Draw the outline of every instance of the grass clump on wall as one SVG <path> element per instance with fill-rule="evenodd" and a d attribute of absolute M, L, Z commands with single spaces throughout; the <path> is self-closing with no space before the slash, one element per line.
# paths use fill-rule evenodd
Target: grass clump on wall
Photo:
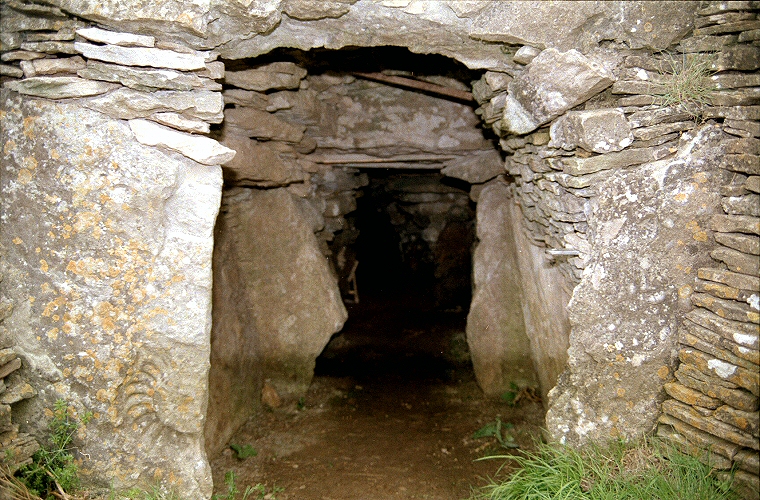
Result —
<path fill-rule="evenodd" d="M 738 498 L 731 490 L 729 484 L 715 478 L 712 469 L 661 440 L 651 439 L 629 444 L 617 442 L 605 447 L 591 445 L 579 450 L 559 445 L 539 445 L 538 450 L 518 456 L 489 457 L 515 460 L 520 468 L 505 481 L 494 481 L 474 492 L 469 500 L 573 500 L 577 499 L 600 500 L 635 500 L 648 499 L 671 500 L 732 500 Z"/>

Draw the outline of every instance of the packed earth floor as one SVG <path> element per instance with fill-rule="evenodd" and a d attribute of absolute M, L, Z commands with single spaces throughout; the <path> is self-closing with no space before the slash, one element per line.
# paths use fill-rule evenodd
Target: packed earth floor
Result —
<path fill-rule="evenodd" d="M 256 449 L 256 456 L 239 460 L 231 447 L 212 462 L 216 494 L 226 494 L 225 475 L 233 470 L 240 492 L 248 485 L 265 484 L 270 494 L 277 485 L 276 495 L 267 498 L 302 500 L 460 499 L 469 497 L 472 488 L 510 469 L 502 459 L 477 460 L 485 456 L 519 452 L 515 447 L 528 450 L 540 436 L 545 414 L 541 402 L 524 397 L 514 407 L 501 400 L 487 400 L 477 386 L 467 352 L 465 333 L 466 311 L 435 309 L 424 290 L 404 287 L 360 298 L 362 303 L 348 306 L 350 317 L 342 332 L 334 337 L 317 362 L 316 376 L 306 396 L 296 404 L 262 411 L 237 432 L 229 444 Z M 497 418 L 502 424 L 502 436 L 508 450 L 492 436 L 474 437 L 479 430 L 493 428 Z"/>

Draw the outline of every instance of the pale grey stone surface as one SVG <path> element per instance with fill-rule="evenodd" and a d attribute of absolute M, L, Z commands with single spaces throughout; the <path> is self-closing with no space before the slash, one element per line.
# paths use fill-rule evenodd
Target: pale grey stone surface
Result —
<path fill-rule="evenodd" d="M 91 41 L 105 44 L 129 47 L 155 47 L 155 37 L 130 33 L 123 33 L 108 31 L 93 27 L 77 29 L 75 33 Z"/>
<path fill-rule="evenodd" d="M 89 457 L 78 466 L 83 480 L 118 489 L 155 483 L 156 477 L 172 477 L 186 499 L 205 499 L 211 496 L 211 475 L 203 444 L 203 427 L 206 411 L 210 328 L 212 231 L 218 210 L 221 191 L 221 170 L 135 143 L 127 124 L 74 104 L 19 97 L 3 89 L 0 94 L 4 115 L 2 133 L 4 174 L 0 180 L 2 211 L 0 241 L 5 249 L 4 266 L 9 273 L 0 285 L 18 306 L 5 321 L 39 396 L 27 404 L 17 418 L 34 432 L 47 434 L 43 410 L 62 397 L 80 411 L 92 411 L 95 417 L 82 430 L 83 439 L 75 438 L 78 449 Z"/>
<path fill-rule="evenodd" d="M 233 159 L 237 155 L 235 151 L 226 147 L 215 140 L 208 137 L 189 134 L 172 129 L 144 119 L 129 120 L 129 126 L 138 141 L 143 144 L 151 146 L 162 146 L 178 152 L 187 157 L 205 165 L 220 165 Z"/>
<path fill-rule="evenodd" d="M 221 93 L 209 91 L 159 91 L 147 93 L 121 87 L 114 91 L 102 96 L 82 101 L 84 106 L 115 118 L 125 119 L 144 118 L 156 113 L 165 112 L 174 112 L 190 119 L 196 119 L 219 124 L 223 119 L 223 99 Z"/>
<path fill-rule="evenodd" d="M 477 235 L 479 240 L 473 256 L 473 275 L 474 293 L 467 320 L 466 336 L 478 384 L 487 395 L 498 396 L 510 389 L 510 382 L 522 386 L 535 386 L 537 379 L 532 359 L 530 342 L 526 334 L 522 306 L 523 296 L 517 261 L 517 250 L 511 223 L 509 188 L 496 180 L 480 191 L 477 208 Z"/>
<path fill-rule="evenodd" d="M 553 122 L 550 129 L 551 140 L 550 146 L 570 150 L 580 147 L 590 152 L 603 153 L 623 150 L 635 140 L 622 109 L 617 108 L 613 109 L 606 109 L 568 112 Z"/>
<path fill-rule="evenodd" d="M 330 272 L 313 233 L 293 195 L 283 188 L 265 190 L 242 189 L 237 191 L 226 218 L 235 218 L 237 226 L 228 251 L 237 256 L 237 266 L 243 278 L 248 307 L 239 321 L 253 326 L 252 330 L 258 333 L 258 357 L 264 377 L 283 400 L 294 400 L 304 394 L 313 376 L 315 360 L 333 334 L 341 328 L 347 317 L 334 276 Z"/>
<path fill-rule="evenodd" d="M 518 75 L 509 85 L 509 92 L 503 114 L 504 128 L 516 134 L 524 134 L 530 132 L 597 94 L 615 82 L 615 76 L 599 64 L 593 61 L 574 49 L 564 52 L 553 49 L 546 49 L 527 65 L 524 72 Z"/>
<path fill-rule="evenodd" d="M 205 68 L 205 58 L 199 55 L 177 52 L 155 48 L 141 47 L 124 47 L 113 45 L 95 45 L 76 41 L 73 48 L 87 58 L 128 66 L 144 66 L 182 70 L 197 70 Z"/>
<path fill-rule="evenodd" d="M 683 144 L 675 158 L 614 171 L 601 184 L 588 219 L 592 255 L 581 282 L 575 289 L 568 310 L 571 323 L 568 370 L 550 393 L 546 427 L 554 439 L 574 445 L 596 440 L 620 437 L 633 437 L 654 426 L 662 396 L 662 387 L 671 375 L 675 364 L 677 333 L 683 314 L 691 309 L 691 270 L 709 264 L 710 243 L 705 232 L 712 214 L 720 212 L 720 197 L 711 186 L 720 183 L 723 175 L 718 167 L 722 153 L 722 131 L 707 124 L 694 132 L 696 136 Z"/>
<path fill-rule="evenodd" d="M 160 89 L 187 91 L 194 90 L 221 90 L 221 84 L 215 82 L 208 78 L 204 78 L 194 73 L 182 72 L 165 68 L 155 69 L 130 67 L 99 62 L 91 59 L 85 68 L 78 71 L 78 75 L 84 78 L 120 83 L 135 90 L 151 92 Z"/>
<path fill-rule="evenodd" d="M 93 96 L 105 93 L 118 87 L 117 85 L 103 82 L 92 81 L 72 76 L 39 76 L 16 81 L 4 82 L 3 87 L 17 92 L 23 94 L 38 97 L 43 97 L 51 99 L 60 99 Z"/>

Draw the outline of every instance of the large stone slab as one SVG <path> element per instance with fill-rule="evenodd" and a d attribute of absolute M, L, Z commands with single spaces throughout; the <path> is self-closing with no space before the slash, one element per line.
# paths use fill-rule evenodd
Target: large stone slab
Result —
<path fill-rule="evenodd" d="M 657 161 L 620 171 L 612 171 L 607 180 L 601 183 L 588 216 L 588 237 L 592 244 L 591 257 L 568 307 L 572 328 L 569 351 L 568 370 L 550 395 L 546 426 L 554 439 L 573 444 L 619 437 L 635 437 L 653 428 L 663 394 L 663 386 L 672 376 L 677 348 L 677 332 L 685 313 L 692 308 L 689 299 L 697 268 L 710 264 L 709 251 L 712 245 L 706 232 L 712 214 L 720 212 L 720 196 L 713 187 L 722 183 L 722 170 L 718 167 L 722 154 L 721 142 L 723 135 L 717 127 L 707 125 L 698 129 L 690 140 L 684 141 L 674 159 Z"/>
<path fill-rule="evenodd" d="M 542 48 L 553 47 L 562 50 L 573 48 L 591 48 L 596 46 L 600 40 L 618 39 L 632 49 L 647 47 L 662 50 L 685 35 L 693 25 L 694 12 L 699 6 L 698 2 L 677 2 L 672 1 L 656 2 L 564 2 L 523 1 L 519 2 L 493 2 L 475 18 L 470 31 L 471 37 L 492 42 L 526 45 Z"/>
<path fill-rule="evenodd" d="M 621 108 L 609 109 L 604 109 L 568 112 L 553 123 L 550 129 L 551 141 L 550 146 L 570 150 L 580 147 L 590 152 L 603 153 L 622 150 L 631 144 L 634 139 L 630 126 Z"/>
<path fill-rule="evenodd" d="M 247 306 L 239 320 L 248 330 L 258 332 L 259 359 L 264 378 L 283 400 L 296 399 L 304 394 L 311 380 L 316 359 L 332 335 L 342 327 L 347 315 L 340 296 L 336 280 L 330 271 L 311 228 L 293 196 L 284 188 L 264 190 L 241 189 L 229 204 L 228 217 L 235 220 L 234 244 L 227 250 L 237 257 L 236 265 L 244 281 Z"/>
<path fill-rule="evenodd" d="M 186 91 L 197 90 L 222 90 L 222 85 L 209 79 L 200 77 L 193 73 L 164 69 L 137 68 L 99 62 L 93 60 L 87 62 L 87 67 L 76 72 L 79 76 L 92 80 L 97 80 L 120 83 L 135 90 L 151 92 L 160 89 Z"/>
<path fill-rule="evenodd" d="M 16 81 L 9 81 L 4 83 L 2 87 L 15 91 L 19 93 L 36 97 L 42 97 L 52 99 L 61 99 L 90 96 L 102 94 L 117 88 L 119 86 L 109 83 L 96 81 L 92 81 L 77 77 L 71 76 L 39 76 Z"/>
<path fill-rule="evenodd" d="M 576 50 L 561 52 L 555 49 L 546 49 L 527 65 L 524 72 L 515 77 L 509 85 L 509 92 L 503 114 L 503 128 L 515 134 L 526 134 L 592 97 L 611 85 L 615 80 L 614 75 Z"/>
<path fill-rule="evenodd" d="M 74 48 L 88 59 L 94 59 L 121 65 L 134 66 L 143 66 L 181 70 L 200 70 L 205 69 L 205 58 L 201 55 L 177 52 L 168 50 L 146 47 L 125 47 L 114 45 L 96 45 L 75 41 Z"/>
<path fill-rule="evenodd" d="M 304 181 L 305 176 L 294 160 L 287 161 L 280 156 L 277 151 L 267 146 L 265 142 L 260 142 L 249 138 L 244 135 L 225 133 L 221 139 L 221 143 L 237 152 L 233 159 L 223 164 L 225 181 L 235 185 L 268 187 L 275 186 L 283 186 L 296 182 Z"/>
<path fill-rule="evenodd" d="M 154 113 L 165 112 L 175 112 L 183 115 L 188 118 L 206 121 L 213 123 L 220 123 L 224 118 L 223 111 L 224 103 L 221 93 L 208 91 L 170 91 L 142 92 L 126 88 L 120 88 L 111 93 L 84 101 L 83 105 L 112 117 L 123 119 L 145 118 Z"/>
<path fill-rule="evenodd" d="M 250 69 L 238 71 L 227 71 L 225 77 L 225 83 L 246 90 L 264 92 L 262 91 L 289 89 L 297 89 L 302 79 L 306 76 L 307 72 L 293 63 L 287 62 L 276 62 Z"/>
<path fill-rule="evenodd" d="M 161 146 L 178 152 L 187 157 L 205 165 L 220 165 L 232 160 L 236 155 L 235 151 L 208 137 L 181 132 L 158 124 L 151 121 L 140 119 L 129 120 L 129 126 L 138 141 L 143 144 L 150 146 Z"/>
<path fill-rule="evenodd" d="M 48 436 L 46 411 L 60 397 L 80 411 L 91 410 L 95 416 L 75 439 L 77 447 L 89 458 L 79 465 L 84 482 L 119 489 L 155 483 L 181 491 L 184 499 L 209 499 L 213 482 L 203 446 L 203 429 L 206 412 L 211 318 L 211 274 L 212 234 L 221 192 L 221 170 L 137 143 L 127 124 L 74 104 L 22 98 L 0 91 L 3 127 L 1 131 L 3 175 L 0 179 L 2 222 L 0 241 L 5 250 L 1 293 L 16 302 L 11 316 L 4 321 L 26 368 L 22 368 L 40 394 L 13 412 L 26 431 Z"/>
<path fill-rule="evenodd" d="M 522 306 L 522 291 L 517 263 L 517 252 L 510 217 L 509 187 L 494 181 L 481 191 L 477 208 L 477 232 L 478 242 L 473 258 L 474 293 L 467 320 L 466 334 L 475 373 L 479 385 L 487 395 L 498 396 L 509 390 L 511 382 L 521 386 L 536 385 L 537 379 L 531 355 L 531 345 L 525 330 Z"/>

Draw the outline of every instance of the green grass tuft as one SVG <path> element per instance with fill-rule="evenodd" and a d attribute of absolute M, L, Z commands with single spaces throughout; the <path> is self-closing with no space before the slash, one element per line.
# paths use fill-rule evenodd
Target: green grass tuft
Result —
<path fill-rule="evenodd" d="M 700 119 L 705 107 L 711 104 L 711 97 L 715 90 L 708 78 L 715 72 L 711 70 L 712 60 L 695 54 L 689 55 L 683 54 L 679 60 L 671 56 L 661 72 L 665 74 L 664 81 L 660 84 L 661 89 L 654 93 L 655 101 L 657 105 L 668 107 L 676 107 L 689 114 L 695 119 Z"/>
<path fill-rule="evenodd" d="M 516 456 L 488 457 L 514 460 L 520 467 L 511 477 L 502 482 L 494 481 L 472 493 L 470 500 L 587 500 L 634 500 L 647 499 L 672 500 L 732 500 L 738 498 L 729 488 L 729 484 L 715 478 L 711 469 L 692 457 L 681 453 L 672 446 L 657 439 L 653 439 L 632 444 L 614 443 L 606 447 L 591 445 L 579 450 L 559 445 L 539 445 L 538 451 Z"/>

